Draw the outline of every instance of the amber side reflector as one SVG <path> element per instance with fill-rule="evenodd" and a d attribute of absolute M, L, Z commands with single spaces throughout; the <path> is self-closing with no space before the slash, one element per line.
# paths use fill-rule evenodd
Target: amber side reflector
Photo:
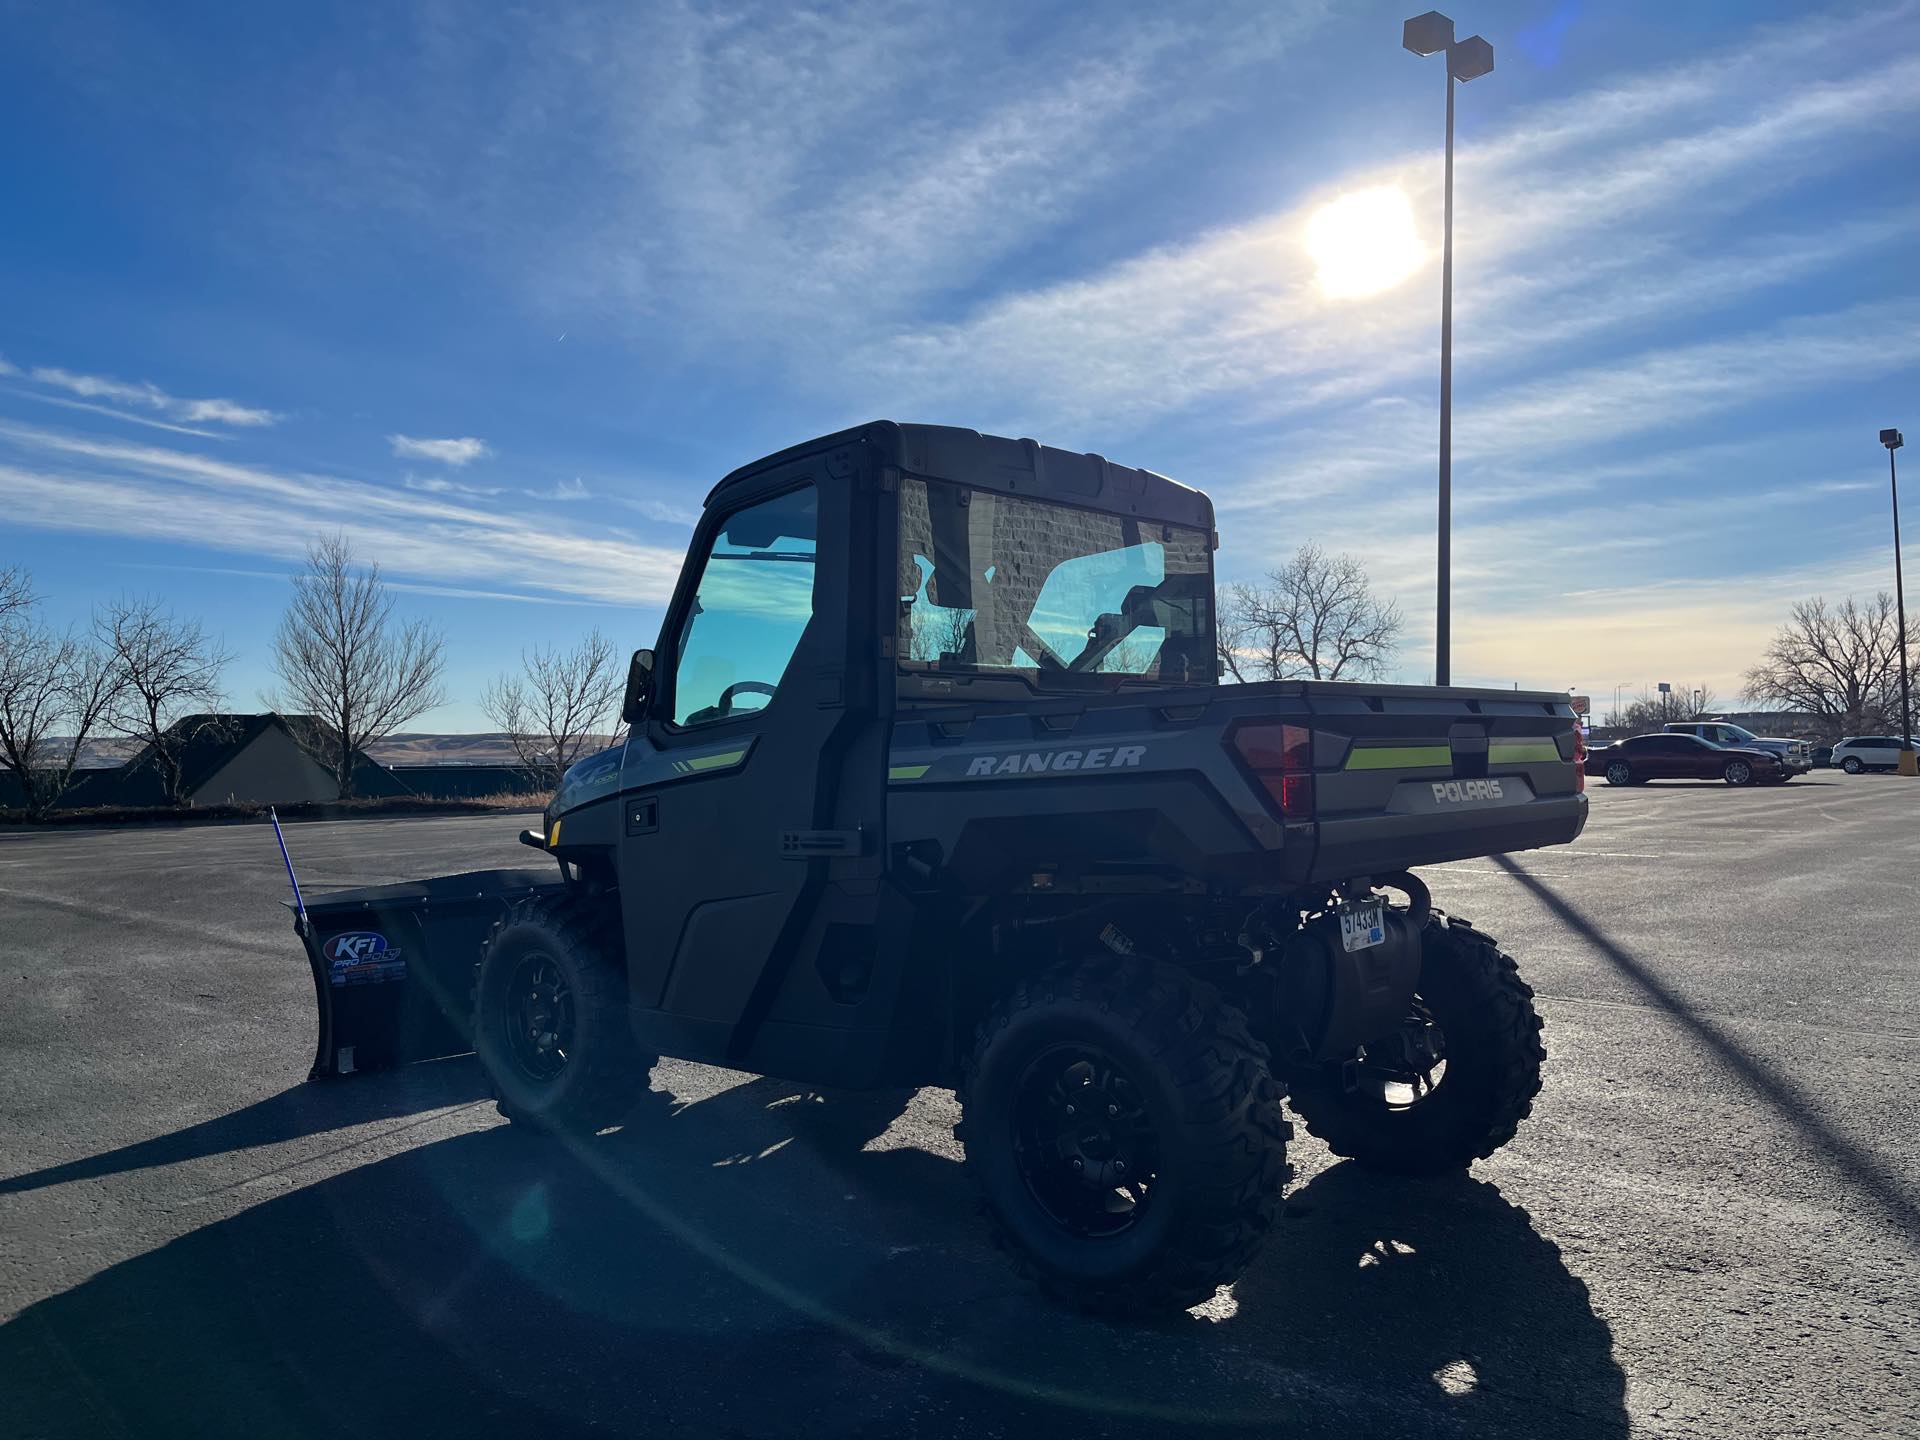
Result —
<path fill-rule="evenodd" d="M 1256 724 L 1239 727 L 1233 734 L 1231 743 L 1246 765 L 1253 771 L 1284 820 L 1311 820 L 1314 810 L 1314 788 L 1312 770 L 1312 732 L 1305 727 L 1289 724 Z"/>

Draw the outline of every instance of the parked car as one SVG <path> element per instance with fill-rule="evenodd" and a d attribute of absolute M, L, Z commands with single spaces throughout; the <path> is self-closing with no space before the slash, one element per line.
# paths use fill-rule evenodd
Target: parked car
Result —
<path fill-rule="evenodd" d="M 1743 727 L 1724 720 L 1711 721 L 1673 722 L 1662 726 L 1666 733 L 1689 734 L 1721 747 L 1769 750 L 1782 760 L 1783 770 L 1779 778 L 1783 782 L 1813 767 L 1811 746 L 1808 741 L 1778 737 L 1758 737 Z"/>
<path fill-rule="evenodd" d="M 1782 783 L 1790 776 L 1781 758 L 1768 749 L 1721 747 L 1693 735 L 1662 732 L 1631 737 L 1588 753 L 1586 774 L 1604 777 L 1612 785 L 1639 784 L 1661 779 L 1723 779 L 1728 785 L 1741 786 L 1759 783 Z"/>
<path fill-rule="evenodd" d="M 1831 762 L 1849 774 L 1858 774 L 1865 770 L 1880 769 L 1893 769 L 1897 766 L 1902 740 L 1895 736 L 1864 736 L 1843 739 L 1832 749 Z"/>

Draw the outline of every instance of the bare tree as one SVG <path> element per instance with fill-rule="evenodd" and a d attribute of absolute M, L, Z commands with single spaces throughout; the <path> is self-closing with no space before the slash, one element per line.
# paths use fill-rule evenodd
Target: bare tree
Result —
<path fill-rule="evenodd" d="M 910 612 L 909 659 L 915 661 L 937 662 L 944 654 L 958 655 L 964 652 L 971 635 L 975 612 L 965 608 L 943 608 L 935 606 L 917 606 Z"/>
<path fill-rule="evenodd" d="M 28 612 L 34 601 L 29 574 L 19 566 L 0 567 L 0 627 L 7 625 L 13 618 Z"/>
<path fill-rule="evenodd" d="M 1680 685 L 1668 692 L 1645 692 L 1628 703 L 1625 709 L 1608 715 L 1604 724 L 1610 728 L 1623 728 L 1632 733 L 1656 730 L 1668 723 L 1691 720 L 1712 710 L 1719 700 L 1711 689 L 1704 685 Z"/>
<path fill-rule="evenodd" d="M 1819 596 L 1793 605 L 1789 620 L 1769 644 L 1762 660 L 1745 674 L 1747 693 L 1754 699 L 1818 714 L 1836 734 L 1855 734 L 1896 725 L 1899 714 L 1899 643 L 1894 598 L 1882 591 L 1869 604 L 1859 605 L 1850 597 L 1835 607 Z M 1920 645 L 1910 647 L 1909 668 L 1920 658 Z"/>
<path fill-rule="evenodd" d="M 1328 556 L 1312 543 L 1303 545 L 1284 568 L 1269 572 L 1262 583 L 1237 583 L 1226 588 L 1219 606 L 1218 635 L 1220 658 L 1228 674 L 1238 681 L 1309 678 L 1329 680 L 1374 678 L 1384 672 L 1396 647 L 1403 620 L 1395 603 L 1374 597 L 1363 565 L 1351 555 Z"/>
<path fill-rule="evenodd" d="M 178 618 L 152 598 L 120 597 L 95 618 L 95 637 L 117 667 L 119 681 L 117 701 L 104 716 L 105 726 L 121 736 L 144 743 L 160 773 L 167 800 L 176 805 L 188 804 L 182 768 L 182 753 L 201 723 L 212 723 L 222 701 L 220 675 L 232 657 L 219 642 L 205 635 L 198 621 Z"/>
<path fill-rule="evenodd" d="M 20 786 L 28 819 L 41 819 L 69 788 L 81 753 L 115 699 L 118 673 L 105 652 L 74 632 L 57 633 L 39 619 L 27 574 L 16 567 L 0 572 L 0 768 L 14 775 Z"/>
<path fill-rule="evenodd" d="M 274 638 L 274 661 L 283 686 L 274 703 L 283 711 L 312 715 L 320 724 L 305 741 L 333 775 L 341 798 L 352 796 L 355 761 L 361 750 L 443 701 L 444 639 L 426 621 L 395 622 L 392 600 L 376 563 L 358 568 L 344 533 L 318 537 L 308 545 L 306 570 L 293 578 L 294 596 Z"/>
<path fill-rule="evenodd" d="M 506 732 L 522 765 L 554 783 L 592 742 L 616 730 L 616 710 L 624 692 L 625 674 L 612 642 L 595 628 L 571 651 L 542 646 L 522 653 L 522 674 L 500 676 L 485 690 L 481 706 L 492 722 Z"/>

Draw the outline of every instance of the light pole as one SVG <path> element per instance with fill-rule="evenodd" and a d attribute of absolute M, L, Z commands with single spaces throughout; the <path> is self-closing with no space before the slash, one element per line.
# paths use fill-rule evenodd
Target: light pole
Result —
<path fill-rule="evenodd" d="M 1913 744 L 1908 667 L 1907 635 L 1905 618 L 1895 453 L 1904 443 L 1899 429 L 1888 428 L 1879 432 L 1879 440 L 1888 451 L 1896 573 L 1896 591 L 1901 687 L 1903 744 L 1898 765 L 1899 774 L 1912 776 L 1920 773 L 1920 761 L 1916 757 Z"/>
<path fill-rule="evenodd" d="M 1436 626 L 1436 683 L 1445 687 L 1450 681 L 1451 387 L 1454 83 L 1475 79 L 1493 70 L 1492 45 L 1479 35 L 1455 42 L 1453 21 L 1435 10 L 1404 22 L 1403 47 L 1421 57 L 1445 51 L 1447 72 L 1445 141 L 1438 524 L 1438 562 Z"/>

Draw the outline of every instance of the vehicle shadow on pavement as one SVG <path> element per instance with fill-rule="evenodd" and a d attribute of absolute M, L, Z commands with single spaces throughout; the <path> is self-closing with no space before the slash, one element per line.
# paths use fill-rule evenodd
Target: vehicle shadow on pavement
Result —
<path fill-rule="evenodd" d="M 1662 981 L 1648 965 L 1610 937 L 1583 912 L 1540 879 L 1522 870 L 1508 854 L 1490 857 L 1565 926 L 1700 1041 L 1716 1059 L 1756 1093 L 1786 1123 L 1801 1134 L 1838 1174 L 1883 1213 L 1897 1234 L 1920 1235 L 1920 1198 L 1863 1148 L 1840 1133 L 1820 1113 L 1810 1099 Z"/>
<path fill-rule="evenodd" d="M 1336 1164 L 1291 1196 L 1279 1233 L 1227 1303 L 1151 1325 L 1090 1321 L 1043 1300 L 1013 1278 L 988 1245 L 957 1163 L 910 1143 L 913 1126 L 951 1118 L 946 1092 L 838 1099 L 758 1079 L 687 1105 L 656 1091 L 622 1130 L 574 1147 L 543 1141 L 508 1126 L 470 1132 L 320 1180 L 191 1233 L 30 1308 L 0 1330 L 0 1406 L 13 1436 L 654 1434 L 895 1436 L 1249 1433 L 1280 1435 L 1618 1437 L 1627 1434 L 1623 1377 L 1584 1286 L 1494 1185 L 1469 1179 L 1394 1183 Z"/>
<path fill-rule="evenodd" d="M 273 1144 L 383 1120 L 404 1118 L 484 1098 L 489 1094 L 484 1076 L 470 1056 L 412 1066 L 370 1080 L 300 1084 L 229 1114 L 93 1156 L 0 1179 L 0 1195 L 26 1192 L 75 1181 L 166 1165 Z"/>

